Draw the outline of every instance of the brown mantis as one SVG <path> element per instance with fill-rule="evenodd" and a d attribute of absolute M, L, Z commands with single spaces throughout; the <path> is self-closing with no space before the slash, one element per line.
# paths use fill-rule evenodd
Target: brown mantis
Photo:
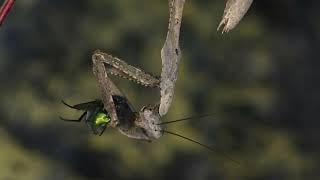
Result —
<path fill-rule="evenodd" d="M 115 75 L 129 80 L 146 87 L 159 87 L 160 82 L 159 78 L 138 68 L 132 66 L 117 58 L 97 50 L 94 53 L 92 57 L 94 75 L 97 77 L 100 90 L 102 94 L 102 100 L 97 100 L 83 103 L 72 106 L 64 102 L 64 104 L 72 108 L 85 111 L 77 121 L 81 121 L 85 117 L 86 122 L 94 134 L 102 135 L 104 129 L 108 127 L 112 128 L 116 128 L 123 134 L 131 138 L 150 141 L 161 137 L 164 131 L 160 120 L 159 109 L 159 104 L 149 105 L 142 107 L 140 111 L 137 113 L 126 97 L 113 82 L 108 75 Z M 61 120 L 69 120 L 63 118 Z"/>
<path fill-rule="evenodd" d="M 79 119 L 75 120 L 60 118 L 63 120 L 80 122 L 85 116 L 85 122 L 94 134 L 102 135 L 106 128 L 116 128 L 122 134 L 134 139 L 150 141 L 160 138 L 165 133 L 177 136 L 200 145 L 208 149 L 219 153 L 236 163 L 238 163 L 223 152 L 181 135 L 164 129 L 163 124 L 192 119 L 190 118 L 186 118 L 162 123 L 160 119 L 159 110 L 159 104 L 149 105 L 142 107 L 140 111 L 137 113 L 126 97 L 112 81 L 108 75 L 115 75 L 129 80 L 146 87 L 155 88 L 159 88 L 160 81 L 158 77 L 144 71 L 128 64 L 124 61 L 112 56 L 98 50 L 94 52 L 92 58 L 94 75 L 97 77 L 100 90 L 102 94 L 102 100 L 97 100 L 83 103 L 71 106 L 64 102 L 64 104 L 72 108 L 85 111 L 80 117 Z M 198 118 L 209 116 L 213 114 L 210 115 L 198 116 Z"/>
<path fill-rule="evenodd" d="M 85 111 L 77 120 L 60 119 L 70 121 L 81 121 L 84 117 L 86 123 L 94 134 L 102 135 L 105 129 L 109 127 L 118 129 L 123 134 L 130 138 L 150 141 L 161 137 L 165 133 L 177 136 L 200 145 L 208 149 L 219 153 L 236 163 L 237 162 L 224 153 L 211 147 L 170 131 L 164 129 L 163 124 L 191 119 L 192 118 L 186 118 L 169 122 L 161 123 L 160 118 L 167 113 L 173 97 L 175 83 L 177 79 L 178 69 L 178 65 L 181 58 L 181 52 L 179 46 L 179 37 L 182 18 L 182 14 L 185 0 L 169 0 L 169 5 L 170 13 L 168 31 L 165 43 L 161 51 L 162 67 L 161 77 L 158 77 L 144 71 L 128 64 L 124 61 L 100 51 L 95 51 L 92 57 L 93 67 L 93 72 L 97 79 L 101 93 L 101 100 L 97 100 L 79 104 L 72 106 L 64 102 L 64 104 L 72 108 Z M 156 88 L 160 88 L 161 99 L 159 103 L 152 104 L 142 107 L 139 113 L 135 110 L 126 97 L 112 81 L 108 75 L 115 75 L 129 80 L 146 87 Z M 223 32 L 227 32 L 234 27 L 238 23 L 249 8 L 253 0 L 228 0 L 222 21 L 218 27 L 224 26 Z"/>

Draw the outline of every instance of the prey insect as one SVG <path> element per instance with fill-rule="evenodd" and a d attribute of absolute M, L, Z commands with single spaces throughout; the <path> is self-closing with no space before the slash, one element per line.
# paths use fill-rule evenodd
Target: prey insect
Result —
<path fill-rule="evenodd" d="M 130 138 L 151 141 L 160 138 L 164 133 L 174 135 L 202 146 L 212 151 L 218 152 L 227 158 L 235 162 L 237 162 L 221 151 L 171 131 L 166 130 L 163 125 L 175 122 L 187 120 L 192 118 L 186 118 L 178 120 L 163 122 L 161 122 L 159 112 L 159 104 L 149 105 L 143 107 L 137 112 L 130 103 L 126 97 L 113 82 L 108 75 L 115 75 L 129 80 L 146 87 L 159 88 L 160 81 L 158 77 L 144 71 L 128 64 L 124 61 L 102 52 L 98 50 L 92 55 L 93 71 L 98 81 L 99 88 L 102 96 L 101 100 L 95 100 L 74 105 L 70 105 L 62 101 L 67 106 L 74 109 L 84 111 L 77 120 L 61 118 L 62 120 L 79 122 L 84 119 L 85 122 L 90 130 L 97 135 L 102 135 L 107 128 L 116 128 L 121 133 Z"/>

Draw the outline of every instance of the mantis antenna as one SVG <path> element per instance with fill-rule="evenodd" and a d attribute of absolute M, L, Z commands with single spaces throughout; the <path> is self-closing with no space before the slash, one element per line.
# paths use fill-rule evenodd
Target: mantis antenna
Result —
<path fill-rule="evenodd" d="M 215 113 L 210 113 L 212 114 L 206 114 L 197 116 L 193 116 L 180 119 L 168 121 L 164 121 L 164 122 L 157 124 L 160 125 L 161 125 L 173 123 L 183 121 L 197 119 L 202 119 L 206 117 L 209 117 L 215 115 Z"/>
<path fill-rule="evenodd" d="M 230 160 L 235 163 L 239 165 L 240 165 L 240 163 L 229 156 L 229 155 L 222 151 L 217 149 L 201 143 L 199 142 L 184 136 L 170 131 L 164 130 L 162 130 L 162 132 L 176 136 L 189 141 L 199 145 L 209 150 L 219 154 Z"/>

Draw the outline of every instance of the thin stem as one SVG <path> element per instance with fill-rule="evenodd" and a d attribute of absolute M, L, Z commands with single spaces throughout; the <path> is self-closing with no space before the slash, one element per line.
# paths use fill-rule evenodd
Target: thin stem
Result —
<path fill-rule="evenodd" d="M 0 26 L 1 26 L 8 14 L 13 6 L 15 2 L 15 0 L 5 0 L 5 1 L 1 7 L 0 10 Z"/>

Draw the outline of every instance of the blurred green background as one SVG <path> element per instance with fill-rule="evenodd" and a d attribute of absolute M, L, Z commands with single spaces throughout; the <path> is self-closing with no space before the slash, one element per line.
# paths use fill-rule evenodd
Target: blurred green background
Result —
<path fill-rule="evenodd" d="M 77 118 L 80 114 L 62 105 L 59 100 L 63 99 L 72 104 L 88 101 L 99 97 L 97 83 L 92 73 L 91 54 L 96 49 L 100 49 L 155 74 L 160 74 L 161 67 L 160 50 L 165 40 L 168 17 L 167 0 L 54 0 L 30 0 L 17 2 L 0 31 L 0 79 L 1 83 L 0 110 L 0 180 L 10 180 L 111 179 L 171 179 L 200 180 L 209 179 L 230 180 L 234 179 L 267 180 L 273 179 L 286 180 L 319 179 L 320 153 L 319 133 L 320 81 L 319 41 L 320 35 L 320 2 L 315 0 L 306 1 L 294 0 L 256 0 L 245 17 L 236 29 L 222 36 L 216 29 L 222 15 L 225 1 L 221 0 L 187 0 L 182 23 L 181 38 L 182 59 L 173 104 L 165 119 L 171 120 L 189 116 L 215 112 L 214 117 L 169 125 L 169 129 L 223 150 L 242 164 L 238 165 L 218 154 L 210 152 L 199 146 L 173 136 L 165 135 L 159 140 L 149 143 L 129 139 L 116 131 L 109 129 L 100 137 L 94 135 L 82 124 L 61 122 L 57 117 Z M 159 99 L 158 90 L 142 88 L 130 82 L 115 77 L 114 79 L 137 109 L 148 103 L 153 103 Z"/>

